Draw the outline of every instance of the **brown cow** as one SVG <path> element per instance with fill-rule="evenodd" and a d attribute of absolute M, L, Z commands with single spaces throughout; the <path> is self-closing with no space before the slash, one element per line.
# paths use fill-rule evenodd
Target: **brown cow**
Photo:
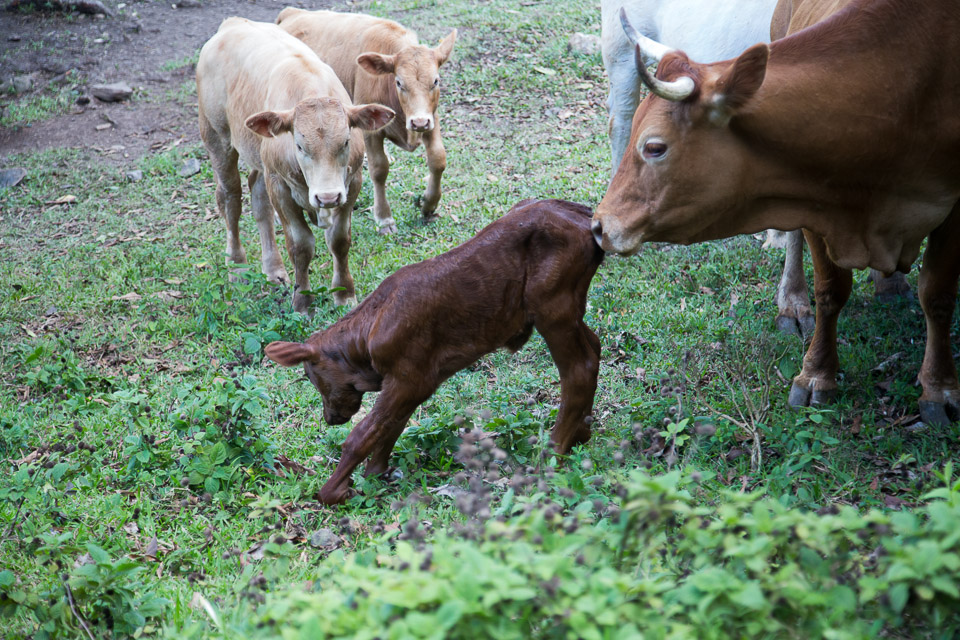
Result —
<path fill-rule="evenodd" d="M 415 34 L 393 21 L 360 14 L 350 14 L 327 11 L 309 11 L 288 7 L 277 18 L 278 25 L 306 43 L 335 71 L 354 101 L 387 105 L 397 113 L 396 121 L 381 131 L 365 133 L 368 166 L 374 186 L 374 212 L 379 231 L 384 234 L 397 232 L 386 195 L 385 186 L 390 163 L 383 146 L 386 138 L 405 151 L 414 151 L 423 141 L 429 172 L 427 188 L 419 203 L 424 219 L 434 218 L 441 195 L 440 180 L 446 165 L 446 154 L 442 141 L 437 113 L 440 90 L 439 68 L 450 58 L 456 37 L 455 29 L 434 49 L 420 45 Z"/>
<path fill-rule="evenodd" d="M 786 256 L 782 277 L 777 290 L 778 315 L 777 326 L 786 333 L 795 333 L 798 327 L 804 338 L 813 334 L 814 321 L 803 263 L 803 235 L 801 229 L 785 233 Z M 771 40 L 777 40 L 808 27 L 832 15 L 849 4 L 851 0 L 780 0 L 775 8 L 771 26 Z M 874 284 L 876 298 L 889 301 L 898 298 L 912 296 L 910 287 L 903 273 L 897 271 L 888 277 L 872 268 L 869 275 Z"/>
<path fill-rule="evenodd" d="M 242 159 L 250 171 L 248 182 L 261 242 L 263 271 L 272 282 L 288 283 L 289 279 L 274 238 L 273 209 L 279 214 L 295 273 L 294 309 L 308 311 L 312 297 L 301 293 L 309 290 L 308 270 L 316 241 L 302 214 L 305 209 L 313 223 L 325 230 L 326 243 L 334 258 L 333 287 L 343 287 L 333 295 L 337 304 L 355 304 L 355 291 L 347 260 L 350 243 L 350 225 L 353 206 L 361 187 L 361 167 L 364 151 L 361 130 L 374 131 L 386 125 L 395 114 L 381 105 L 354 105 L 336 75 L 308 47 L 273 24 L 251 22 L 242 18 L 228 18 L 201 50 L 196 71 L 200 131 L 217 179 L 216 200 L 227 227 L 227 262 L 243 264 L 247 259 L 239 240 L 238 222 L 241 211 L 241 185 L 237 159 Z"/>
<path fill-rule="evenodd" d="M 829 19 L 772 44 L 754 46 L 732 61 L 698 65 L 679 51 L 663 55 L 655 77 L 643 69 L 638 70 L 653 93 L 639 108 L 634 118 L 631 149 L 594 216 L 594 233 L 605 249 L 630 255 L 645 241 L 691 243 L 771 228 L 804 230 L 814 259 L 817 318 L 815 334 L 790 394 L 791 405 L 828 401 L 835 394 L 838 363 L 836 344 L 837 318 L 851 291 L 851 269 L 873 267 L 885 273 L 908 270 L 928 237 L 918 295 L 927 320 L 927 346 L 919 378 L 923 388 L 919 409 L 925 422 L 942 423 L 960 414 L 960 390 L 949 338 L 960 265 L 960 5 L 954 1 L 856 0 Z"/>
<path fill-rule="evenodd" d="M 325 504 L 341 503 L 348 497 L 351 472 L 369 455 L 365 475 L 385 473 L 392 448 L 413 412 L 450 376 L 500 347 L 519 351 L 536 327 L 546 342 L 561 377 L 561 405 L 551 437 L 557 452 L 564 453 L 590 437 L 590 416 L 597 382 L 600 352 L 599 339 L 583 322 L 589 285 L 604 255 L 590 235 L 590 210 L 578 204 L 555 200 L 529 201 L 521 202 L 466 243 L 435 258 L 402 268 L 388 278 L 353 311 L 329 328 L 310 337 L 306 343 L 273 342 L 265 348 L 267 356 L 285 367 L 304 363 L 307 376 L 322 395 L 324 418 L 328 424 L 344 424 L 359 410 L 363 393 L 382 390 L 371 412 L 352 430 L 343 445 L 343 455 L 334 473 L 319 492 L 318 499 Z"/>

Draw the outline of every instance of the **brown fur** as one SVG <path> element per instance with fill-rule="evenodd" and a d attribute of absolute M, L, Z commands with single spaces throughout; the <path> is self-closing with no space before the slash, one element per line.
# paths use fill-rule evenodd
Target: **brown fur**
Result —
<path fill-rule="evenodd" d="M 425 218 L 434 216 L 441 196 L 440 181 L 446 166 L 446 155 L 442 142 L 437 111 L 440 93 L 439 68 L 450 57 L 456 35 L 455 29 L 436 49 L 420 45 L 415 34 L 395 22 L 371 16 L 327 11 L 309 11 L 288 7 L 278 15 L 276 24 L 304 42 L 332 67 L 354 101 L 387 105 L 398 114 L 389 127 L 365 136 L 370 173 L 374 186 L 374 213 L 382 233 L 392 233 L 396 228 L 386 197 L 385 185 L 390 166 L 383 145 L 385 139 L 410 152 L 424 142 L 430 176 L 420 207 Z M 423 114 L 414 124 L 410 119 Z M 402 90 L 397 87 L 398 79 L 403 86 Z"/>
<path fill-rule="evenodd" d="M 367 457 L 366 475 L 386 472 L 390 453 L 413 411 L 431 396 L 443 381 L 491 351 L 504 347 L 516 352 L 536 328 L 544 338 L 561 375 L 561 405 L 551 439 L 561 454 L 590 437 L 589 421 L 597 379 L 601 343 L 583 321 L 588 287 L 604 255 L 589 234 L 590 210 L 581 205 L 555 200 L 521 202 L 466 243 L 438 257 L 400 269 L 388 278 L 350 314 L 304 343 L 275 342 L 267 346 L 266 355 L 285 367 L 304 363 L 307 375 L 322 395 L 325 421 L 341 425 L 357 412 L 364 392 L 382 390 L 372 410 L 350 433 L 343 446 L 343 455 L 334 473 L 319 492 L 318 500 L 331 505 L 347 499 L 351 472 Z"/>
<path fill-rule="evenodd" d="M 770 45 L 768 58 L 758 45 L 734 60 L 710 64 L 689 63 L 698 89 L 689 100 L 674 104 L 652 95 L 639 106 L 633 122 L 633 146 L 654 135 L 670 148 L 656 165 L 628 152 L 595 215 L 594 229 L 606 249 L 630 254 L 646 241 L 690 243 L 774 228 L 784 230 L 803 228 L 814 255 L 817 308 L 816 332 L 790 398 L 794 405 L 829 399 L 836 391 L 836 319 L 849 294 L 850 269 L 872 267 L 884 272 L 908 271 L 928 237 L 919 295 L 927 320 L 927 349 L 919 377 L 924 389 L 920 407 L 925 422 L 941 422 L 960 413 L 960 389 L 950 349 L 949 331 L 960 271 L 960 251 L 946 249 L 960 242 L 960 5 L 952 0 L 851 0 L 807 0 L 795 8 L 790 30 L 812 24 Z M 659 76 L 673 80 L 681 70 L 674 61 L 658 71 Z M 752 57 L 747 74 L 729 72 Z M 726 118 L 713 117 L 731 104 L 735 105 Z M 837 8 L 838 12 L 817 23 L 818 18 Z"/>

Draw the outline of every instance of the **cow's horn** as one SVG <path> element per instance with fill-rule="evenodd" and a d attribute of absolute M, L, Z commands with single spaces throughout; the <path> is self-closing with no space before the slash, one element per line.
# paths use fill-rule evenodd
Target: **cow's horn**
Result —
<path fill-rule="evenodd" d="M 641 48 L 643 55 L 648 59 L 655 60 L 659 62 L 665 54 L 674 50 L 641 34 L 639 34 L 629 21 L 625 9 L 621 7 L 619 14 L 622 27 L 629 40 L 635 45 Z"/>
<path fill-rule="evenodd" d="M 643 61 L 640 46 L 636 46 L 636 66 L 641 80 L 652 93 L 667 100 L 679 102 L 689 97 L 694 91 L 696 86 L 694 80 L 688 76 L 682 76 L 673 81 L 664 81 L 649 72 Z"/>
<path fill-rule="evenodd" d="M 625 9 L 621 8 L 619 13 L 622 26 L 629 40 L 635 44 L 636 65 L 642 82 L 649 88 L 651 92 L 665 99 L 673 101 L 682 101 L 691 95 L 696 87 L 692 78 L 683 76 L 673 81 L 663 81 L 650 74 L 646 67 L 648 59 L 652 59 L 658 62 L 668 53 L 674 50 L 637 32 L 627 18 Z"/>

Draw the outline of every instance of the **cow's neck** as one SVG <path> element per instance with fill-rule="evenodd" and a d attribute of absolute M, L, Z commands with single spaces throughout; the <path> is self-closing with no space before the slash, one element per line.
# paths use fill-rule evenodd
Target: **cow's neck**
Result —
<path fill-rule="evenodd" d="M 378 386 L 382 380 L 381 376 L 375 371 L 371 356 L 367 339 L 370 327 L 367 316 L 362 313 L 352 312 L 323 332 L 321 339 L 322 348 L 328 351 L 335 351 L 347 365 L 348 369 L 359 376 L 372 385 Z"/>

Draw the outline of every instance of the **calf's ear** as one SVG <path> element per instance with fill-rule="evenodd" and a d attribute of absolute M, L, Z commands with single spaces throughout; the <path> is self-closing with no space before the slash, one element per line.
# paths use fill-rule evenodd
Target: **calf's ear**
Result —
<path fill-rule="evenodd" d="M 266 356 L 275 362 L 283 366 L 288 367 L 299 365 L 306 361 L 311 361 L 315 359 L 316 355 L 316 351 L 312 344 L 306 343 L 298 343 L 277 341 L 269 344 L 264 349 Z"/>
<path fill-rule="evenodd" d="M 457 30 L 455 28 L 449 35 L 445 37 L 434 51 L 437 61 L 438 66 L 441 66 L 448 61 L 452 53 L 457 34 Z"/>
<path fill-rule="evenodd" d="M 347 108 L 348 121 L 351 127 L 357 127 L 363 130 L 374 131 L 382 128 L 392 121 L 395 116 L 395 112 L 391 109 L 382 105 L 370 104 L 365 105 L 358 105 Z"/>
<path fill-rule="evenodd" d="M 245 126 L 259 135 L 263 137 L 275 137 L 282 133 L 292 131 L 294 116 L 294 109 L 284 111 L 266 111 L 250 116 L 245 122 Z"/>
<path fill-rule="evenodd" d="M 376 75 L 390 74 L 395 72 L 395 68 L 396 56 L 381 54 L 373 52 L 366 52 L 357 57 L 357 63 L 365 70 L 369 73 Z"/>

